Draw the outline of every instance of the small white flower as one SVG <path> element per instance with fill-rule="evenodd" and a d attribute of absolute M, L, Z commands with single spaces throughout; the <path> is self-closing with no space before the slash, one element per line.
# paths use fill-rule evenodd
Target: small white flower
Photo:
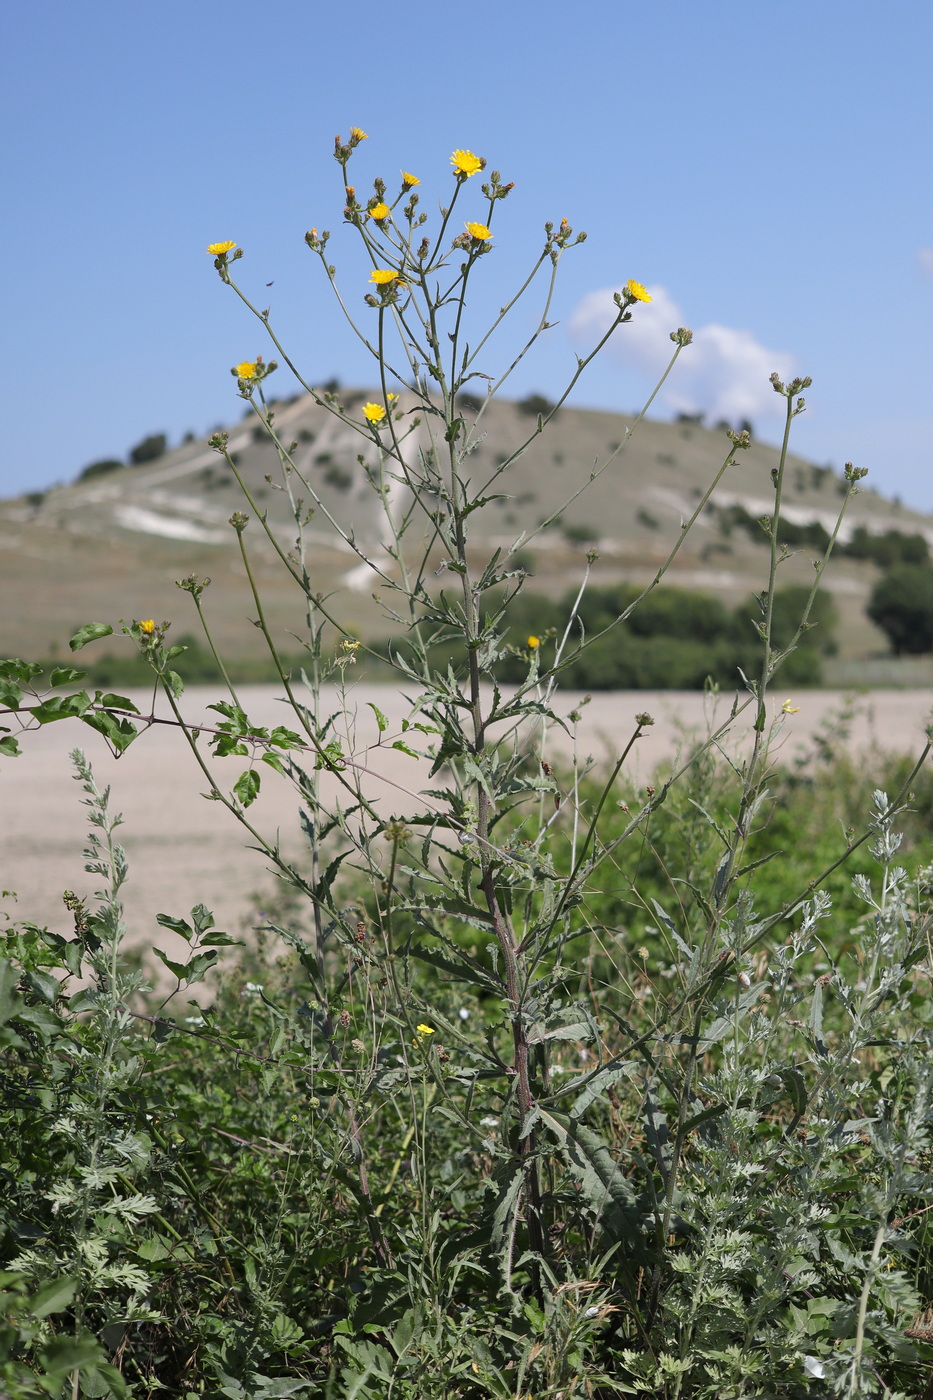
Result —
<path fill-rule="evenodd" d="M 489 1128 L 494 1128 L 498 1126 L 498 1119 L 494 1116 L 485 1116 L 480 1121 L 480 1125 Z"/>
<path fill-rule="evenodd" d="M 264 984 L 255 984 L 248 981 L 245 985 L 245 991 L 248 993 L 262 993 Z"/>
<path fill-rule="evenodd" d="M 468 1009 L 464 1007 L 461 1007 L 458 1012 L 459 1019 L 464 1022 L 469 1019 L 470 1013 Z"/>
<path fill-rule="evenodd" d="M 825 1378 L 826 1374 L 826 1369 L 824 1364 L 817 1358 L 806 1353 L 803 1357 L 803 1364 L 806 1375 L 819 1379 Z"/>

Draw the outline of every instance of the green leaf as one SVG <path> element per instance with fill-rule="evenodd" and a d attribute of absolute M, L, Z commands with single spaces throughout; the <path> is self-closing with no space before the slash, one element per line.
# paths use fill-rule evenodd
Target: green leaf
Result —
<path fill-rule="evenodd" d="M 138 708 L 128 697 L 109 692 L 96 691 L 94 703 L 108 709 L 127 710 L 134 713 L 139 713 Z"/>
<path fill-rule="evenodd" d="M 85 678 L 88 672 L 70 667 L 56 667 L 50 674 L 49 683 L 52 688 L 63 685 L 74 684 Z"/>
<path fill-rule="evenodd" d="M 60 992 L 60 983 L 54 976 L 36 969 L 25 973 L 23 980 L 26 986 L 50 1006 L 54 1007 Z"/>
<path fill-rule="evenodd" d="M 77 1286 L 74 1280 L 66 1276 L 61 1276 L 43 1285 L 33 1296 L 30 1303 L 30 1311 L 35 1318 L 42 1318 L 65 1310 L 73 1300 Z"/>
<path fill-rule="evenodd" d="M 33 708 L 31 712 L 34 719 L 41 725 L 67 718 L 83 716 L 91 702 L 90 696 L 84 690 L 70 695 L 52 696 Z"/>
<path fill-rule="evenodd" d="M 82 722 L 103 735 L 110 743 L 117 754 L 122 754 L 137 736 L 138 732 L 135 726 L 125 718 L 118 719 L 107 712 L 82 715 Z"/>
<path fill-rule="evenodd" d="M 249 807 L 259 794 L 261 780 L 259 771 L 252 768 L 242 773 L 232 789 L 244 807 Z"/>
<path fill-rule="evenodd" d="M 541 1117 L 561 1144 L 567 1156 L 570 1170 L 579 1181 L 583 1197 L 600 1219 L 607 1236 L 614 1239 L 626 1238 L 633 1243 L 637 1241 L 642 1221 L 632 1184 L 620 1169 L 609 1148 L 599 1135 L 564 1113 L 541 1107 Z"/>
<path fill-rule="evenodd" d="M 0 738 L 0 753 L 9 756 L 18 756 L 21 752 L 18 742 L 13 736 L 8 735 Z"/>
<path fill-rule="evenodd" d="M 176 699 L 180 698 L 184 690 L 184 682 L 180 674 L 173 670 L 168 670 L 165 674 L 165 679 L 174 698 Z"/>
<path fill-rule="evenodd" d="M 181 936 L 185 941 L 190 943 L 193 937 L 193 930 L 190 924 L 186 921 L 182 919 L 177 919 L 163 913 L 159 913 L 156 917 L 157 923 L 161 926 L 169 928 Z"/>
<path fill-rule="evenodd" d="M 395 740 L 391 746 L 395 750 L 399 750 L 412 757 L 417 758 L 421 756 L 401 740 Z"/>
<path fill-rule="evenodd" d="M 0 704 L 14 710 L 18 709 L 23 696 L 22 689 L 12 681 L 0 678 Z"/>
<path fill-rule="evenodd" d="M 369 708 L 373 710 L 376 720 L 378 728 L 380 734 L 386 732 L 389 726 L 388 720 L 384 713 L 372 702 L 367 702 Z"/>
<path fill-rule="evenodd" d="M 73 651 L 80 650 L 91 641 L 113 634 L 113 628 L 109 624 L 89 623 L 80 628 L 69 640 L 69 648 Z"/>
<path fill-rule="evenodd" d="M 186 980 L 187 969 L 186 965 L 172 960 L 159 948 L 153 947 L 152 952 L 168 969 L 180 982 Z"/>
<path fill-rule="evenodd" d="M 0 661 L 0 677 L 4 680 L 12 680 L 27 684 L 42 672 L 43 668 L 39 663 L 26 662 L 18 658 L 9 658 Z"/>
<path fill-rule="evenodd" d="M 17 972 L 9 960 L 0 958 L 0 1025 L 5 1024 L 15 1015 L 20 1004 L 20 999 L 16 992 L 18 980 Z"/>

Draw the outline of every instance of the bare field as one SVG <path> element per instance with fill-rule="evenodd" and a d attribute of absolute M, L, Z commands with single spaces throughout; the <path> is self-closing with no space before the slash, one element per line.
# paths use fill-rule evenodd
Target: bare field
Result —
<path fill-rule="evenodd" d="M 130 943 L 178 952 L 176 937 L 156 924 L 156 913 L 184 916 L 195 902 L 203 902 L 216 914 L 218 925 L 235 934 L 248 926 L 275 885 L 264 855 L 246 848 L 250 838 L 219 803 L 204 799 L 209 786 L 180 735 L 167 726 L 154 725 L 116 761 L 100 736 L 83 726 L 64 721 L 21 736 L 22 757 L 0 760 L 0 819 L 2 908 L 10 920 L 26 919 L 70 934 L 71 921 L 61 902 L 64 889 L 90 896 L 97 879 L 84 871 L 82 853 L 86 829 L 81 789 L 73 777 L 68 752 L 80 745 L 93 764 L 99 786 L 111 785 L 113 809 L 125 816 L 120 835 L 129 859 L 130 877 L 124 892 Z M 692 738 L 727 718 L 733 698 L 722 696 L 712 707 L 699 692 L 602 692 L 582 707 L 576 751 L 600 760 L 616 756 L 633 732 L 635 715 L 646 710 L 656 721 L 634 748 L 626 772 L 645 783 L 659 764 L 688 749 Z M 389 748 L 410 708 L 395 688 L 366 685 L 352 691 L 352 723 L 348 746 L 365 792 L 387 816 L 412 810 L 418 789 L 427 785 L 428 765 Z M 933 701 L 929 690 L 877 690 L 858 698 L 848 743 L 853 751 L 920 752 Z M 847 697 L 843 691 L 811 691 L 796 696 L 800 712 L 779 718 L 783 696 L 777 692 L 771 706 L 780 728 L 775 751 L 782 762 L 805 753 L 816 731 L 839 712 Z M 263 791 L 248 813 L 256 829 L 300 861 L 303 851 L 296 796 L 274 772 L 263 770 Z M 241 689 L 240 701 L 256 724 L 290 724 L 289 715 L 272 686 Z M 191 688 L 183 697 L 184 712 L 193 724 L 212 722 L 206 706 L 220 696 L 213 688 Z M 570 735 L 552 727 L 547 740 L 547 756 L 570 753 Z M 229 786 L 241 770 L 243 759 L 231 758 L 216 764 L 219 782 Z M 749 713 L 737 718 L 730 751 L 748 742 Z M 555 709 L 564 717 L 581 704 L 583 696 L 561 692 Z M 386 713 L 390 726 L 381 744 L 369 700 Z M 148 693 L 134 696 L 141 708 L 150 701 Z M 540 753 L 540 737 L 531 736 L 531 744 Z"/>

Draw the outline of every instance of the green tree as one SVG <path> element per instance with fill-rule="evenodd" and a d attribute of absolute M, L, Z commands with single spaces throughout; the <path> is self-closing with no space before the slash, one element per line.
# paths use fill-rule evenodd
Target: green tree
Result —
<path fill-rule="evenodd" d="M 868 617 L 885 632 L 896 655 L 924 654 L 933 650 L 933 569 L 926 565 L 905 563 L 893 566 L 874 586 L 866 610 Z"/>

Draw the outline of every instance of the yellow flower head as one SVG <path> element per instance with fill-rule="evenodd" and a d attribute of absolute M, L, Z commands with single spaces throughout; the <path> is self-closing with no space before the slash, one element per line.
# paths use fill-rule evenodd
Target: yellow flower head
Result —
<path fill-rule="evenodd" d="M 365 418 L 372 424 L 378 424 L 386 417 L 386 410 L 382 405 L 374 403 L 366 403 L 363 407 L 362 411 Z"/>
<path fill-rule="evenodd" d="M 476 241 L 487 241 L 491 239 L 492 235 L 490 230 L 486 225 L 476 222 L 468 222 L 465 227 L 471 238 Z"/>
<path fill-rule="evenodd" d="M 528 649 L 535 650 L 540 646 L 540 638 L 531 634 L 527 640 Z"/>
<path fill-rule="evenodd" d="M 141 620 L 139 624 L 139 629 L 142 634 L 146 636 L 153 636 L 155 629 L 155 623 L 154 619 Z"/>
<path fill-rule="evenodd" d="M 392 269 L 373 269 L 370 275 L 369 281 L 379 286 L 387 286 L 399 279 L 399 271 Z"/>
<path fill-rule="evenodd" d="M 419 1039 L 428 1037 L 434 1034 L 435 1029 L 423 1023 L 419 1023 L 416 1028 L 416 1031 Z"/>
<path fill-rule="evenodd" d="M 209 254 L 215 256 L 220 256 L 236 248 L 237 244 L 233 241 L 223 241 L 210 244 L 206 250 Z"/>
<path fill-rule="evenodd" d="M 256 377 L 257 371 L 257 364 L 254 362 L 241 362 L 235 368 L 238 379 L 252 379 Z"/>
<path fill-rule="evenodd" d="M 457 149 L 451 155 L 451 163 L 457 175 L 461 175 L 468 178 L 484 168 L 485 161 L 469 150 Z"/>
<path fill-rule="evenodd" d="M 355 126 L 350 128 L 350 136 L 351 140 L 357 143 L 367 138 L 367 134 L 360 128 Z"/>
<path fill-rule="evenodd" d="M 631 279 L 627 281 L 625 289 L 626 295 L 633 300 L 645 303 L 650 303 L 653 298 L 647 291 L 643 284 Z"/>
<path fill-rule="evenodd" d="M 789 698 L 783 702 L 781 713 L 784 714 L 793 714 L 799 712 L 801 706 L 794 706 Z"/>
<path fill-rule="evenodd" d="M 381 201 L 368 210 L 370 217 L 377 221 L 382 221 L 389 217 L 390 211 L 389 206 L 385 203 Z"/>
<path fill-rule="evenodd" d="M 420 179 L 414 175 L 406 171 L 402 171 L 402 183 L 405 188 L 411 188 L 420 184 Z"/>

